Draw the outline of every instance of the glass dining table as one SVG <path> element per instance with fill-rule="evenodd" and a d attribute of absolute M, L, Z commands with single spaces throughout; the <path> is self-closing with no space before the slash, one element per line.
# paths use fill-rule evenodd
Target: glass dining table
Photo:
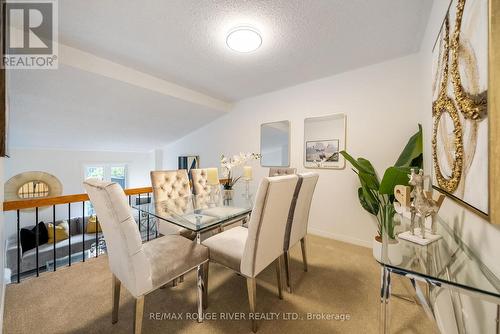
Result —
<path fill-rule="evenodd" d="M 192 232 L 196 235 L 196 242 L 201 243 L 201 234 L 206 231 L 214 229 L 218 229 L 222 230 L 225 225 L 233 224 L 239 221 L 243 224 L 247 221 L 252 210 L 253 204 L 251 195 L 243 194 L 237 191 L 235 193 L 231 199 L 223 199 L 218 190 L 216 196 L 202 195 L 190 195 L 166 200 L 158 201 L 152 196 L 150 203 L 133 204 L 132 207 L 142 213 L 156 219 L 158 224 L 172 224 Z"/>

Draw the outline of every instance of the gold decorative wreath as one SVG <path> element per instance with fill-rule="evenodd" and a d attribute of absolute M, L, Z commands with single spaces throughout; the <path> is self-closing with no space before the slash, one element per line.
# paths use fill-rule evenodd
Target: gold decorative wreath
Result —
<path fill-rule="evenodd" d="M 487 92 L 485 91 L 478 94 L 472 94 L 465 92 L 461 82 L 461 79 L 458 67 L 458 63 L 460 44 L 460 35 L 461 25 L 465 3 L 465 0 L 458 0 L 457 4 L 457 8 L 455 26 L 451 44 L 451 76 L 454 92 L 459 109 L 466 119 L 481 120 L 485 118 L 487 114 Z"/>
<path fill-rule="evenodd" d="M 443 40 L 444 44 L 442 58 L 443 70 L 438 99 L 433 102 L 432 114 L 434 119 L 433 125 L 432 142 L 432 152 L 434 168 L 436 173 L 436 178 L 439 186 L 449 192 L 456 191 L 461 178 L 463 165 L 463 148 L 462 127 L 460 121 L 459 115 L 452 100 L 447 95 L 446 91 L 448 79 L 449 49 L 449 21 L 447 16 L 444 23 L 444 36 Z M 437 132 L 442 114 L 447 112 L 453 122 L 455 139 L 455 157 L 452 168 L 452 174 L 450 178 L 446 178 L 442 173 L 439 163 L 437 153 Z"/>
<path fill-rule="evenodd" d="M 444 23 L 443 50 L 442 58 L 439 59 L 443 66 L 442 75 L 442 80 L 440 84 L 438 98 L 433 102 L 432 113 L 434 120 L 433 124 L 432 143 L 432 147 L 433 163 L 438 184 L 441 188 L 451 193 L 456 190 L 461 180 L 464 166 L 463 128 L 459 116 L 459 112 L 467 119 L 475 121 L 479 121 L 487 117 L 487 92 L 485 91 L 478 94 L 471 94 L 465 91 L 462 85 L 458 64 L 460 45 L 460 32 L 465 0 L 457 0 L 457 4 L 456 21 L 450 47 L 449 24 L 449 19 L 448 14 Z M 447 113 L 453 121 L 454 132 L 455 157 L 452 168 L 452 174 L 450 178 L 445 177 L 442 173 L 439 163 L 437 153 L 437 132 L 442 114 Z M 451 75 L 453 90 L 456 100 L 457 108 L 453 101 L 447 94 L 448 75 Z M 451 71 L 449 67 L 450 53 L 451 55 Z"/>
<path fill-rule="evenodd" d="M 463 159 L 464 153 L 462 133 L 462 127 L 460 121 L 459 115 L 452 100 L 447 97 L 439 99 L 433 103 L 434 127 L 433 125 L 432 143 L 433 161 L 436 174 L 436 178 L 440 187 L 449 192 L 452 192 L 456 190 L 460 182 L 463 168 Z M 455 160 L 454 158 L 452 169 L 452 174 L 450 178 L 446 178 L 442 173 L 439 165 L 437 153 L 437 133 L 440 120 L 444 113 L 448 113 L 453 122 L 454 128 Z"/>

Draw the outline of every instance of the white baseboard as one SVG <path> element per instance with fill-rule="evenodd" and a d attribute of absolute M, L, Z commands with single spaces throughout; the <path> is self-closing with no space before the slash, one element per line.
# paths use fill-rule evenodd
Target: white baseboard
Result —
<path fill-rule="evenodd" d="M 309 227 L 308 229 L 308 233 L 318 236 L 336 240 L 353 244 L 360 246 L 366 247 L 371 249 L 372 247 L 372 243 L 368 241 L 356 238 L 349 236 L 328 232 L 323 230 Z"/>

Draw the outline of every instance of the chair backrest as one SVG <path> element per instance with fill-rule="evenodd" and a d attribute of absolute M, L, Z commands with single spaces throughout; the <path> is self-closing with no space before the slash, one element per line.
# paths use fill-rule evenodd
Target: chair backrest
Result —
<path fill-rule="evenodd" d="M 132 295 L 139 296 L 152 288 L 151 272 L 151 268 L 143 249 L 142 242 L 138 228 L 123 190 L 117 183 L 102 181 L 95 179 L 89 179 L 84 182 L 84 186 L 97 215 L 106 243 L 109 265 L 112 272 L 122 283 Z"/>
<path fill-rule="evenodd" d="M 207 169 L 192 169 L 190 170 L 193 186 L 193 193 L 198 196 L 203 195 L 207 195 L 209 194 L 211 189 L 207 182 Z"/>
<path fill-rule="evenodd" d="M 262 180 L 259 186 L 256 196 L 254 206 L 248 227 L 248 236 L 244 251 L 240 269 L 242 274 L 248 277 L 254 277 L 276 259 L 283 254 L 283 245 L 289 211 L 295 188 L 299 177 L 295 175 L 287 175 L 289 176 L 271 177 L 267 177 Z"/>
<path fill-rule="evenodd" d="M 296 174 L 296 168 L 289 168 L 275 167 L 271 167 L 269 171 L 269 175 L 270 177 L 287 175 L 291 175 Z"/>
<path fill-rule="evenodd" d="M 155 201 L 161 201 L 174 200 L 179 197 L 185 197 L 191 195 L 191 190 L 188 176 L 187 171 L 183 169 L 184 170 L 160 171 L 151 171 L 150 173 L 154 197 L 155 197 Z"/>
<path fill-rule="evenodd" d="M 170 202 L 169 205 L 170 210 L 177 213 L 181 213 L 186 210 L 190 202 L 190 196 L 192 195 L 188 175 L 186 170 L 182 169 L 183 170 L 151 171 L 150 174 L 155 204 L 155 211 L 160 212 L 166 208 L 163 206 L 166 202 Z M 181 228 L 169 223 L 165 224 L 160 224 L 160 233 L 165 234 L 177 234 Z"/>
<path fill-rule="evenodd" d="M 298 174 L 299 180 L 297 186 L 297 190 L 291 205 L 289 218 L 287 224 L 287 230 L 285 238 L 284 247 L 285 251 L 292 247 L 301 239 L 306 236 L 310 209 L 315 188 L 320 175 L 316 173 L 303 173 Z"/>
<path fill-rule="evenodd" d="M 214 188 L 208 185 L 207 174 L 207 169 L 192 169 L 190 170 L 193 187 L 193 192 L 195 196 L 195 204 L 198 209 L 208 208 L 211 198 L 210 198 L 212 191 L 216 191 L 215 195 L 218 196 L 220 195 L 219 188 Z"/>

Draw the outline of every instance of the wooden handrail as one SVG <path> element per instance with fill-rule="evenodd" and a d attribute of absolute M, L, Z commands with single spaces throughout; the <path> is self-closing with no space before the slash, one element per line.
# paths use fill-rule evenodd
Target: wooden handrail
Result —
<path fill-rule="evenodd" d="M 29 209 L 39 207 L 81 202 L 90 200 L 87 194 L 73 194 L 71 195 L 67 195 L 50 197 L 25 200 L 7 201 L 3 203 L 3 211 L 11 211 L 16 210 Z M 136 195 L 148 193 L 152 193 L 152 187 L 142 187 L 140 188 L 135 188 L 125 189 L 124 191 L 126 195 Z"/>
<path fill-rule="evenodd" d="M 48 206 L 89 201 L 89 198 L 87 194 L 73 194 L 71 195 L 67 195 L 50 197 L 24 200 L 9 201 L 3 202 L 3 211 L 10 211 L 28 209 L 32 209 L 32 208 Z M 124 191 L 127 196 L 132 195 L 136 195 L 148 193 L 153 193 L 152 187 L 141 187 L 139 188 L 134 188 L 124 189 Z M 227 181 L 226 179 L 220 179 L 220 182 L 223 183 Z"/>

